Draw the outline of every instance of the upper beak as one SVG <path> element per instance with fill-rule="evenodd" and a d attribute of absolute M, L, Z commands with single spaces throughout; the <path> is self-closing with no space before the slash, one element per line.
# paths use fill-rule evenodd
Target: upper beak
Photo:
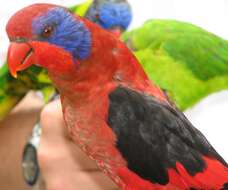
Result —
<path fill-rule="evenodd" d="M 35 57 L 33 49 L 30 45 L 29 43 L 23 43 L 11 42 L 10 46 L 9 46 L 7 59 L 8 63 L 9 70 L 12 76 L 16 78 L 17 76 L 17 72 L 23 70 L 27 68 L 31 65 L 35 63 Z"/>

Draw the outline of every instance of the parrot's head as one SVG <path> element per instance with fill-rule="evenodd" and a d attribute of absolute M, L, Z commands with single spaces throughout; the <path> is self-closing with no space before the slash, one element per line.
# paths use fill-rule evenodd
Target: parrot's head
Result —
<path fill-rule="evenodd" d="M 7 25 L 6 29 L 10 42 L 10 46 L 8 52 L 8 62 L 10 71 L 13 76 L 16 76 L 17 71 L 23 70 L 33 64 L 47 68 L 50 71 L 55 70 L 55 72 L 61 71 L 62 72 L 72 69 L 73 66 L 77 67 L 78 62 L 84 60 L 90 56 L 91 46 L 91 34 L 82 19 L 69 12 L 66 8 L 60 6 L 48 4 L 35 4 L 24 8 L 12 16 Z"/>
<path fill-rule="evenodd" d="M 119 35 L 124 31 L 126 30 L 130 23 L 132 19 L 132 11 L 130 6 L 127 0 L 94 0 L 93 4 L 91 6 L 87 12 L 85 16 L 88 19 L 96 23 L 105 29 L 109 30 L 110 31 Z"/>

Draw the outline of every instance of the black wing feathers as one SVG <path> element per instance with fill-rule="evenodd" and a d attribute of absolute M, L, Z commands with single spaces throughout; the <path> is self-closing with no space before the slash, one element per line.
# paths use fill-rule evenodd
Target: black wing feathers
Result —
<path fill-rule="evenodd" d="M 165 185 L 169 182 L 167 170 L 169 168 L 175 168 L 176 162 L 180 162 L 188 172 L 192 176 L 204 170 L 206 166 L 206 164 L 202 158 L 203 155 L 214 158 L 220 161 L 226 166 L 225 162 L 217 153 L 202 134 L 195 128 L 191 124 L 181 112 L 166 103 L 161 102 L 155 98 L 123 87 L 117 87 L 109 96 L 110 102 L 108 120 L 108 124 L 114 131 L 117 137 L 117 147 L 128 163 L 128 168 L 136 173 L 143 178 L 153 182 Z"/>

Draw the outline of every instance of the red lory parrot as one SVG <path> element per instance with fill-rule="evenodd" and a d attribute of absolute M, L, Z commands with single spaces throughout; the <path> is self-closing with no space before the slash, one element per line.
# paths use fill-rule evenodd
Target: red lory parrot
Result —
<path fill-rule="evenodd" d="M 177 108 L 168 101 L 162 91 L 150 81 L 134 55 L 117 37 L 88 20 L 72 14 L 64 7 L 48 4 L 35 4 L 18 11 L 9 21 L 6 28 L 10 43 L 8 54 L 8 62 L 11 75 L 16 76 L 17 72 L 25 69 L 34 64 L 47 69 L 51 80 L 60 93 L 65 123 L 72 141 L 78 146 L 92 159 L 96 162 L 100 169 L 104 172 L 123 190 L 162 190 L 166 189 L 175 190 L 197 190 L 201 189 L 208 190 L 228 189 L 228 167 L 225 161 L 210 144 L 201 132 L 197 130 Z"/>

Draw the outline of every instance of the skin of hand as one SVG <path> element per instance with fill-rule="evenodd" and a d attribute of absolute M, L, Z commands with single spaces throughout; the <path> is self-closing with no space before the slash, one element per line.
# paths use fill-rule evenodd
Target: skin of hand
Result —
<path fill-rule="evenodd" d="M 23 178 L 22 173 L 22 168 L 21 163 L 24 147 L 27 141 L 31 134 L 33 128 L 39 117 L 42 108 L 44 103 L 41 98 L 39 98 L 36 94 L 31 92 L 27 95 L 3 121 L 0 121 L 0 182 L 0 189 L 5 190 L 31 190 L 31 187 L 27 186 Z"/>
<path fill-rule="evenodd" d="M 71 140 L 68 136 L 66 127 L 64 123 L 62 113 L 60 101 L 56 99 L 56 101 L 49 103 L 43 110 L 41 114 L 41 119 L 42 133 L 41 137 L 40 146 L 38 150 L 38 158 L 43 179 L 47 190 L 110 190 L 114 190 L 118 189 L 116 185 L 104 174 L 97 168 L 96 164 L 85 155 Z"/>

